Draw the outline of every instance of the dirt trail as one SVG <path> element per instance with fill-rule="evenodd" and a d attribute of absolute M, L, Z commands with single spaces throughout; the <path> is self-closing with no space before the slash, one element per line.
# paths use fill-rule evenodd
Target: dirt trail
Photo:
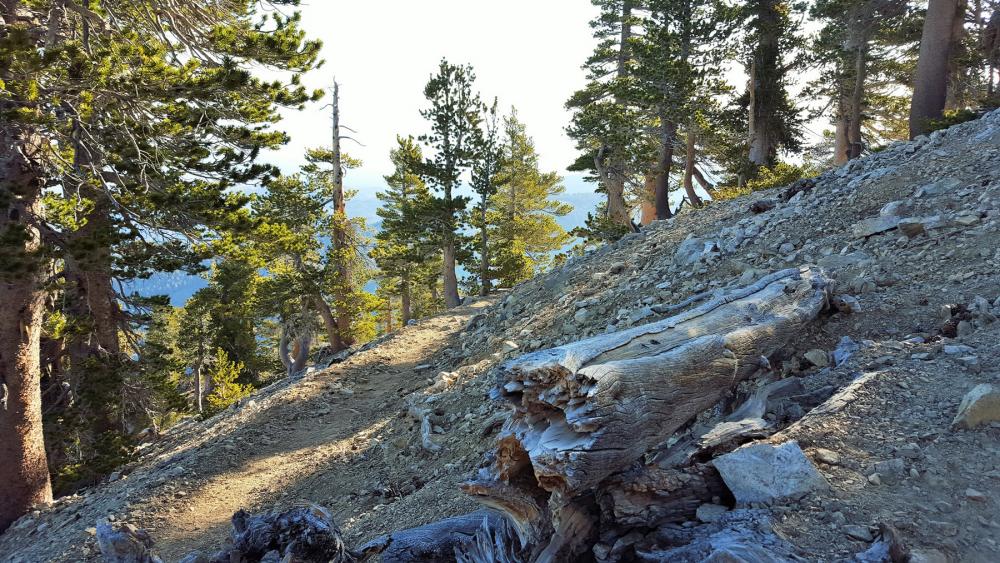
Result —
<path fill-rule="evenodd" d="M 405 408 L 405 396 L 426 383 L 427 370 L 416 371 L 414 367 L 430 365 L 475 311 L 475 307 L 464 307 L 407 328 L 385 345 L 359 354 L 327 370 L 316 372 L 271 400 L 250 421 L 207 449 L 203 446 L 193 463 L 182 462 L 188 479 L 179 485 L 166 483 L 164 493 L 147 500 L 139 510 L 143 517 L 139 523 L 151 531 L 165 560 L 175 560 L 196 549 L 211 551 L 228 535 L 230 516 L 240 508 L 263 508 L 284 500 L 335 498 L 357 492 L 359 477 L 351 466 L 380 432 Z M 314 484 L 324 474 L 337 476 L 318 488 Z"/>

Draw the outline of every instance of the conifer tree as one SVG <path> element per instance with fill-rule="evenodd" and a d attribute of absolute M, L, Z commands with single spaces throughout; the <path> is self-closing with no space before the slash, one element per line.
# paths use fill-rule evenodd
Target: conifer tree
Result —
<path fill-rule="evenodd" d="M 797 41 L 792 28 L 791 5 L 783 0 L 748 0 L 742 10 L 744 24 L 748 30 L 749 53 L 745 57 L 745 67 L 749 78 L 746 94 L 749 130 L 747 145 L 747 169 L 740 174 L 742 184 L 754 176 L 760 167 L 773 167 L 776 163 L 779 149 L 796 150 L 800 149 L 800 119 L 798 111 L 788 93 L 788 78 L 792 69 L 790 51 Z"/>
<path fill-rule="evenodd" d="M 699 112 L 714 104 L 713 98 L 724 91 L 721 77 L 721 60 L 729 29 L 724 23 L 727 15 L 718 5 L 699 3 L 692 0 L 652 0 L 650 4 L 651 16 L 647 24 L 644 40 L 637 45 L 637 95 L 644 103 L 652 121 L 656 123 L 657 153 L 655 171 L 655 209 L 658 220 L 668 218 L 673 214 L 669 204 L 670 178 L 681 126 L 693 132 Z M 693 204 L 698 196 L 690 197 Z"/>
<path fill-rule="evenodd" d="M 499 128 L 498 103 L 496 99 L 485 113 L 483 121 L 485 129 L 479 139 L 478 153 L 472 168 L 472 189 L 480 196 L 474 211 L 474 216 L 470 222 L 479 232 L 478 250 L 479 254 L 479 277 L 480 295 L 485 296 L 491 292 L 490 260 L 491 256 L 489 238 L 489 215 L 490 199 L 497 191 L 498 183 L 502 179 L 498 176 L 503 154 Z"/>
<path fill-rule="evenodd" d="M 637 174 L 643 174 L 648 159 L 639 147 L 645 125 L 634 101 L 629 97 L 635 56 L 634 49 L 637 39 L 633 29 L 640 23 L 639 11 L 644 7 L 645 0 L 591 0 L 600 10 L 599 16 L 590 23 L 599 42 L 593 54 L 586 61 L 584 67 L 587 71 L 588 84 L 581 90 L 573 94 L 566 105 L 575 112 L 567 133 L 576 141 L 581 154 L 579 158 L 569 169 L 576 171 L 589 171 L 594 174 L 607 198 L 604 210 L 607 222 L 623 231 L 630 226 L 630 207 L 627 202 L 629 187 L 635 184 Z"/>
<path fill-rule="evenodd" d="M 110 371 L 128 359 L 116 354 L 119 327 L 125 322 L 108 280 L 148 274 L 151 269 L 197 263 L 197 257 L 185 251 L 186 241 L 239 218 L 242 198 L 226 191 L 232 184 L 258 179 L 268 168 L 253 163 L 260 149 L 279 145 L 286 137 L 269 129 L 279 105 L 295 107 L 312 97 L 297 82 L 263 81 L 246 70 L 252 63 L 295 74 L 315 65 L 319 44 L 305 41 L 296 16 L 257 17 L 258 2 L 231 2 L 147 4 L 123 3 L 3 2 L 0 7 L 0 115 L 5 126 L 0 134 L 0 238 L 5 266 L 0 319 L 0 374 L 10 389 L 9 409 L 0 414 L 0 446 L 6 461 L 0 469 L 0 495 L 8 500 L 0 510 L 0 530 L 32 504 L 50 497 L 41 440 L 37 354 L 45 286 L 43 259 L 60 256 L 76 330 L 67 331 L 75 363 L 68 368 L 81 380 L 90 373 L 80 369 L 91 358 Z M 62 201 L 44 197 L 46 186 L 63 191 Z M 95 433 L 112 413 L 96 412 Z"/>
<path fill-rule="evenodd" d="M 431 77 L 423 92 L 431 105 L 420 113 L 430 124 L 430 132 L 419 138 L 430 150 L 421 167 L 421 175 L 437 194 L 430 200 L 431 208 L 426 215 L 438 238 L 442 253 L 442 277 L 445 306 L 451 308 L 460 305 L 456 267 L 461 235 L 459 228 L 465 219 L 464 214 L 469 198 L 456 193 L 461 183 L 463 174 L 469 170 L 474 162 L 479 141 L 482 106 L 479 95 L 473 91 L 475 75 L 470 65 L 454 65 L 442 59 L 437 74 Z"/>
<path fill-rule="evenodd" d="M 811 89 L 811 94 L 829 97 L 834 109 L 835 136 L 833 163 L 838 165 L 861 156 L 864 146 L 893 136 L 898 127 L 893 121 L 899 121 L 893 110 L 900 105 L 894 92 L 899 89 L 900 65 L 906 64 L 897 52 L 906 41 L 904 29 L 907 23 L 906 1 L 898 0 L 826 0 L 812 4 L 811 15 L 824 24 L 812 45 L 813 56 L 825 71 Z"/>
<path fill-rule="evenodd" d="M 514 109 L 504 120 L 504 136 L 499 169 L 497 175 L 500 180 L 496 191 L 490 198 L 488 215 L 491 264 L 491 277 L 504 287 L 510 287 L 533 276 L 551 263 L 553 254 L 569 243 L 570 237 L 555 219 L 572 211 L 571 205 L 553 199 L 564 191 L 560 177 L 554 172 L 541 172 L 533 140 L 527 133 L 525 126 L 518 118 Z"/>
<path fill-rule="evenodd" d="M 390 152 L 390 159 L 394 166 L 394 173 L 385 177 L 387 188 L 376 195 L 382 204 L 376 211 L 382 222 L 371 253 L 383 277 L 396 280 L 385 285 L 395 286 L 400 300 L 401 323 L 405 324 L 415 317 L 414 295 L 433 270 L 437 253 L 436 234 L 427 228 L 428 220 L 425 215 L 431 208 L 431 194 L 419 173 L 424 159 L 421 148 L 414 138 L 397 136 L 397 147 Z"/>

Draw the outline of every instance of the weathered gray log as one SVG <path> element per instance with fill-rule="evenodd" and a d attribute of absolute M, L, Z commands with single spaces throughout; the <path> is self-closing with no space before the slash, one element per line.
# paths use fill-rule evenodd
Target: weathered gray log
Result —
<path fill-rule="evenodd" d="M 381 548 L 381 562 L 386 563 L 449 563 L 456 560 L 456 550 L 461 550 L 468 544 L 474 541 L 477 534 L 484 527 L 490 530 L 502 529 L 504 517 L 493 510 L 480 510 L 469 514 L 448 518 L 415 528 L 398 531 L 378 537 L 362 546 L 358 551 L 365 552 Z"/>
<path fill-rule="evenodd" d="M 523 544 L 542 543 L 532 551 L 531 561 L 552 561 L 579 555 L 593 534 L 597 511 L 593 500 L 607 477 L 623 471 L 703 411 L 721 402 L 739 383 L 767 366 L 767 358 L 816 318 L 827 303 L 827 279 L 819 272 L 804 268 L 774 272 L 751 285 L 716 296 L 697 307 L 657 322 L 525 355 L 503 365 L 495 393 L 513 403 L 514 412 L 502 431 L 490 465 L 462 488 L 482 503 L 505 511 L 517 527 Z M 723 432 L 720 440 L 734 434 Z"/>

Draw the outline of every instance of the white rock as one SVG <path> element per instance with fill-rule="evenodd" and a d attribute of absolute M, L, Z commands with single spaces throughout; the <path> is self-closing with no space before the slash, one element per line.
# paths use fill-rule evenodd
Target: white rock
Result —
<path fill-rule="evenodd" d="M 797 442 L 790 441 L 777 446 L 765 443 L 749 445 L 717 458 L 711 462 L 720 473 L 725 483 L 739 503 L 764 503 L 787 498 L 798 498 L 810 492 L 828 487 L 826 480 L 803 453 Z"/>
<path fill-rule="evenodd" d="M 1000 422 L 1000 388 L 990 384 L 980 384 L 967 393 L 959 406 L 958 413 L 953 421 L 952 425 L 961 428 L 974 428 L 980 425 L 995 422 Z"/>

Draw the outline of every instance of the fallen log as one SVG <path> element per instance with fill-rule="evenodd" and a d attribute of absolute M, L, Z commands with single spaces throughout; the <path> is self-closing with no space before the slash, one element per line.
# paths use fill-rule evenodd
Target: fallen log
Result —
<path fill-rule="evenodd" d="M 736 386 L 769 365 L 766 358 L 793 339 L 827 305 L 827 280 L 820 272 L 804 268 L 785 270 L 766 276 L 752 285 L 720 294 L 692 309 L 654 323 L 528 354 L 503 364 L 494 394 L 511 402 L 514 411 L 502 430 L 488 466 L 462 487 L 480 502 L 505 512 L 516 527 L 523 545 L 532 546 L 529 561 L 573 560 L 590 548 L 598 526 L 598 500 L 604 493 L 602 483 L 614 474 L 623 472 L 699 414 L 727 397 Z M 758 429 L 753 423 L 738 425 L 710 441 L 728 441 Z M 757 411 L 767 398 L 758 396 L 748 411 Z M 684 503 L 684 512 L 689 512 L 692 501 Z"/>

